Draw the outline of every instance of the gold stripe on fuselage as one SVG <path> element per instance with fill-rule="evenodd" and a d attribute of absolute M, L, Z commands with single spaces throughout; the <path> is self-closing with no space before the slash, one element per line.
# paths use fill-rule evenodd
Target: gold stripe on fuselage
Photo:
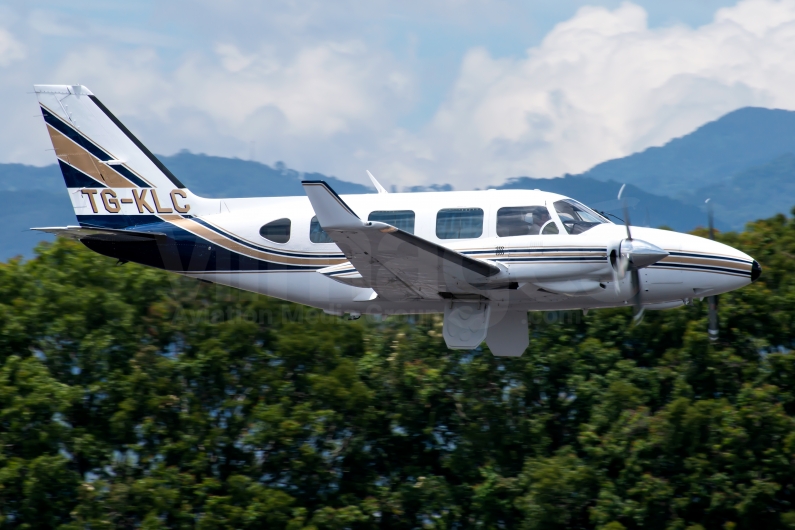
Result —
<path fill-rule="evenodd" d="M 174 215 L 165 215 L 161 218 L 195 235 L 234 252 L 253 258 L 276 263 L 290 265 L 323 266 L 335 265 L 345 262 L 345 258 L 295 258 L 253 249 L 227 238 L 191 219 L 187 219 Z"/>
<path fill-rule="evenodd" d="M 254 258 L 282 264 L 295 265 L 322 266 L 343 265 L 348 261 L 344 258 L 300 258 L 285 256 L 251 248 L 241 244 L 222 235 L 191 219 L 186 219 L 176 215 L 162 215 L 161 218 L 195 235 L 235 252 Z M 596 259 L 606 259 L 606 254 L 600 251 L 576 252 L 573 247 L 571 251 L 550 250 L 545 252 L 540 246 L 541 252 L 518 252 L 507 249 L 500 253 L 493 253 L 468 256 L 477 259 L 489 259 L 533 257 L 539 257 L 548 258 L 544 263 L 554 262 L 554 258 L 578 257 Z M 747 273 L 751 271 L 752 263 L 723 259 L 724 256 L 716 255 L 712 258 L 677 256 L 668 256 L 662 259 L 661 263 L 708 266 L 733 269 L 740 273 Z M 468 252 L 490 250 L 481 247 L 461 250 L 457 252 Z M 711 272 L 722 273 L 719 271 L 707 271 Z"/>
<path fill-rule="evenodd" d="M 207 224 L 211 226 L 224 235 L 223 233 L 228 233 L 229 231 L 218 225 L 208 220 L 203 218 L 202 221 Z M 260 246 L 259 242 L 252 241 L 238 234 L 231 234 L 236 238 L 248 243 L 254 246 Z M 335 252 L 330 252 L 327 250 L 315 252 L 311 251 L 301 251 L 302 254 L 319 254 L 325 256 Z M 341 257 L 342 253 L 341 252 L 337 252 Z M 332 259 L 338 259 L 336 258 L 329 258 Z M 317 259 L 316 257 L 311 259 Z"/>
<path fill-rule="evenodd" d="M 660 260 L 660 263 L 677 263 L 685 265 L 694 265 L 720 267 L 730 269 L 734 269 L 745 272 L 750 272 L 752 268 L 752 263 L 746 262 L 739 262 L 732 260 L 727 260 L 720 256 L 716 256 L 712 258 L 677 256 L 668 256 Z"/>

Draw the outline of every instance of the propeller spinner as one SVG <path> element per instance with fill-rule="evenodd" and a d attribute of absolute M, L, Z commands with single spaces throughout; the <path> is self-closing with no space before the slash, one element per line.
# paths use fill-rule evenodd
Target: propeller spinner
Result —
<path fill-rule="evenodd" d="M 610 260 L 613 268 L 614 282 L 617 292 L 621 291 L 619 280 L 624 278 L 629 271 L 632 292 L 633 318 L 635 325 L 642 320 L 644 311 L 642 296 L 642 288 L 639 270 L 655 263 L 668 256 L 668 252 L 648 242 L 637 239 L 633 239 L 631 234 L 629 213 L 626 201 L 623 202 L 624 221 L 627 237 L 620 242 L 618 250 L 611 253 Z M 617 194 L 620 201 L 625 187 L 625 183 Z"/>

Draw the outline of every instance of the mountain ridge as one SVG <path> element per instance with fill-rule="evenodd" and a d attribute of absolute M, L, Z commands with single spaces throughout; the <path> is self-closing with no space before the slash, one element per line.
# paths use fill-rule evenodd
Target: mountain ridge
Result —
<path fill-rule="evenodd" d="M 711 198 L 715 206 L 716 224 L 721 229 L 742 229 L 746 222 L 778 213 L 789 213 L 795 199 L 795 111 L 747 107 L 727 114 L 659 147 L 653 147 L 626 157 L 603 162 L 581 174 L 548 179 L 517 177 L 507 179 L 498 189 L 541 189 L 569 196 L 597 209 L 608 210 L 621 217 L 621 205 L 614 199 L 621 184 L 627 184 L 626 194 L 630 199 L 632 220 L 635 224 L 666 225 L 678 231 L 687 231 L 705 224 L 704 199 Z M 302 195 L 301 179 L 325 180 L 340 194 L 373 192 L 372 188 L 319 173 L 300 173 L 280 163 L 271 166 L 257 162 L 182 151 L 160 159 L 196 194 L 212 198 Z M 32 226 L 75 224 L 76 220 L 57 165 L 41 167 L 0 163 L 0 221 L 5 229 L 0 239 L 0 260 L 19 254 L 30 257 L 33 246 L 44 237 L 27 229 Z M 409 188 L 403 191 L 451 190 L 450 183 Z"/>
<path fill-rule="evenodd" d="M 0 164 L 0 222 L 6 229 L 0 237 L 0 259 L 6 259 L 15 255 L 30 256 L 35 245 L 42 240 L 52 240 L 54 237 L 28 230 L 34 226 L 61 226 L 77 223 L 59 169 L 56 165 L 40 167 L 15 164 Z M 278 162 L 274 167 L 256 162 L 180 151 L 175 155 L 159 157 L 164 164 L 197 195 L 214 198 L 303 195 L 301 180 L 326 180 L 339 194 L 373 193 L 375 189 L 318 173 L 299 173 Z M 614 182 L 605 183 L 582 177 L 569 177 L 557 179 L 531 179 L 526 176 L 507 180 L 502 189 L 538 188 L 567 195 L 599 209 L 611 210 L 621 216 L 621 207 L 614 199 L 621 184 Z M 638 213 L 636 223 L 643 224 L 647 220 L 654 226 L 665 224 L 680 230 L 688 230 L 703 223 L 703 216 L 697 208 L 669 198 L 653 196 L 633 186 L 628 186 L 627 195 Z M 434 191 L 452 191 L 451 184 L 407 188 L 403 192 Z"/>
<path fill-rule="evenodd" d="M 612 180 L 632 184 L 654 194 L 692 201 L 690 197 L 694 191 L 724 181 L 738 172 L 751 167 L 764 164 L 785 153 L 795 153 L 795 111 L 754 107 L 744 107 L 705 124 L 690 133 L 666 142 L 663 146 L 651 147 L 628 156 L 599 163 L 587 171 L 578 175 L 602 181 Z"/>

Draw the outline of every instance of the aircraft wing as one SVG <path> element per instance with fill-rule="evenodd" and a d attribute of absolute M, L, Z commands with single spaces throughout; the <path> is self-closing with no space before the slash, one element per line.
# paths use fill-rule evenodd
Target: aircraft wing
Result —
<path fill-rule="evenodd" d="M 50 227 L 30 228 L 33 230 L 52 234 L 77 240 L 88 238 L 102 240 L 106 241 L 131 242 L 157 239 L 161 237 L 165 237 L 165 234 L 152 232 L 145 232 L 128 230 L 101 228 L 89 228 L 78 226 L 68 226 L 64 227 Z"/>
<path fill-rule="evenodd" d="M 384 223 L 362 221 L 344 201 L 323 181 L 303 181 L 303 185 L 321 225 L 342 251 L 350 262 L 349 266 L 328 267 L 320 272 L 345 283 L 372 288 L 382 298 L 393 301 L 426 299 L 433 300 L 456 298 L 480 298 L 480 290 L 486 285 L 493 286 L 505 273 L 495 264 L 470 257 Z"/>

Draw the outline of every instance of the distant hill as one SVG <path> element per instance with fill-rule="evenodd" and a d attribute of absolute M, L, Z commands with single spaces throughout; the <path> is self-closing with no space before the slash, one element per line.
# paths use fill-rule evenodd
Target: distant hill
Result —
<path fill-rule="evenodd" d="M 622 183 L 628 184 L 625 194 L 629 199 L 631 220 L 635 225 L 667 226 L 682 232 L 705 224 L 704 200 L 710 196 L 715 205 L 717 228 L 741 230 L 746 222 L 778 213 L 788 213 L 795 203 L 795 112 L 757 108 L 745 108 L 733 112 L 661 147 L 651 148 L 627 157 L 602 163 L 583 174 L 552 179 L 512 178 L 502 185 L 501 189 L 541 189 L 570 196 L 594 208 L 623 216 L 616 195 Z M 16 255 L 30 256 L 34 244 L 47 237 L 27 230 L 32 226 L 75 224 L 75 219 L 57 166 L 38 167 L 0 163 L 0 222 L 4 228 L 0 241 L 0 260 Z M 301 179 L 326 180 L 341 194 L 373 192 L 371 188 L 317 173 L 301 174 L 278 163 L 273 167 L 256 162 L 183 152 L 160 158 L 193 192 L 206 197 L 242 197 L 302 195 Z M 450 183 L 425 187 L 413 187 L 404 191 L 452 190 Z"/>
<path fill-rule="evenodd" d="M 613 181 L 632 184 L 650 193 L 681 199 L 693 195 L 695 191 L 726 182 L 734 175 L 751 167 L 765 164 L 787 153 L 795 153 L 795 112 L 784 110 L 746 107 L 727 114 L 717 120 L 707 123 L 688 135 L 670 141 L 661 147 L 653 147 L 626 157 L 601 163 L 581 175 L 601 181 Z M 760 212 L 758 217 L 765 217 L 776 212 Z M 711 195 L 708 191 L 706 196 L 693 199 L 702 201 Z"/>
<path fill-rule="evenodd" d="M 693 203 L 707 196 L 714 205 L 716 217 L 720 217 L 732 230 L 741 230 L 748 220 L 767 217 L 776 213 L 789 214 L 795 204 L 795 154 L 786 153 L 765 164 L 748 168 L 733 175 L 724 181 L 698 190 L 693 194 Z"/>
<path fill-rule="evenodd" d="M 54 192 L 61 192 L 65 195 L 64 181 L 60 171 L 55 164 L 49 166 L 39 167 L 12 163 L 10 164 L 0 164 L 0 191 L 23 191 L 40 190 Z"/>
<path fill-rule="evenodd" d="M 0 259 L 4 260 L 17 255 L 30 256 L 35 245 L 42 240 L 52 240 L 53 236 L 36 233 L 28 229 L 34 226 L 56 226 L 77 223 L 64 185 L 64 181 L 60 171 L 56 165 L 37 167 L 18 164 L 0 164 L 0 225 L 2 229 L 0 236 Z"/>
<path fill-rule="evenodd" d="M 279 162 L 273 167 L 258 162 L 198 154 L 183 151 L 173 156 L 159 156 L 160 160 L 187 186 L 198 195 L 211 198 L 232 197 L 290 196 L 305 194 L 301 185 L 301 180 L 325 180 L 340 194 L 372 193 L 375 189 L 317 173 L 301 173 L 287 168 Z"/>
<path fill-rule="evenodd" d="M 18 164 L 0 164 L 0 226 L 4 227 L 0 239 L 0 261 L 19 255 L 28 257 L 32 255 L 32 250 L 40 240 L 53 240 L 53 236 L 30 231 L 29 227 L 62 226 L 77 223 L 65 188 L 63 178 L 56 165 L 37 167 Z M 196 154 L 184 151 L 172 156 L 159 156 L 165 165 L 187 185 L 193 192 L 206 197 L 246 197 L 303 195 L 301 179 L 322 179 L 327 181 L 340 193 L 350 194 L 372 192 L 368 187 L 319 174 L 301 174 L 280 164 L 273 167 L 255 162 Z"/>
<path fill-rule="evenodd" d="M 13 164 L 0 164 L 0 222 L 4 228 L 0 241 L 0 260 L 17 255 L 30 256 L 33 248 L 40 240 L 53 238 L 28 230 L 33 226 L 62 226 L 76 222 L 60 173 L 56 166 L 36 167 Z M 300 183 L 302 179 L 316 179 L 328 181 L 341 194 L 373 192 L 371 188 L 317 173 L 302 174 L 277 163 L 274 167 L 256 162 L 197 154 L 184 151 L 175 155 L 159 157 L 167 167 L 198 195 L 209 197 L 246 197 L 303 195 L 303 190 Z M 668 198 L 655 196 L 630 186 L 625 193 L 630 198 L 632 221 L 639 226 L 648 223 L 652 226 L 667 225 L 678 230 L 689 230 L 704 223 L 704 216 L 697 207 Z M 561 179 L 532 179 L 525 177 L 510 180 L 502 187 L 506 189 L 538 188 L 571 196 L 585 203 L 621 216 L 621 208 L 615 199 L 620 184 L 615 182 L 603 183 L 590 178 L 569 176 Z M 404 191 L 451 191 L 453 186 L 445 184 L 424 187 L 418 186 Z"/>
<path fill-rule="evenodd" d="M 211 198 L 232 197 L 283 196 L 303 194 L 301 180 L 323 179 L 329 182 L 335 189 L 344 194 L 373 192 L 372 188 L 317 173 L 302 173 L 286 168 L 281 162 L 272 167 L 261 163 L 233 158 L 226 158 L 193 153 L 183 151 L 173 156 L 157 156 L 161 161 L 196 194 Z M 43 167 L 30 166 L 19 164 L 0 164 L 0 191 L 37 190 L 61 193 L 65 192 L 63 177 L 55 164 Z"/>
<path fill-rule="evenodd" d="M 76 219 L 64 185 L 60 193 L 34 190 L 30 191 L 0 191 L 0 224 L 3 228 L 0 238 L 0 261 L 16 256 L 30 257 L 36 244 L 43 240 L 52 241 L 55 237 L 31 231 L 31 227 L 76 225 Z"/>

